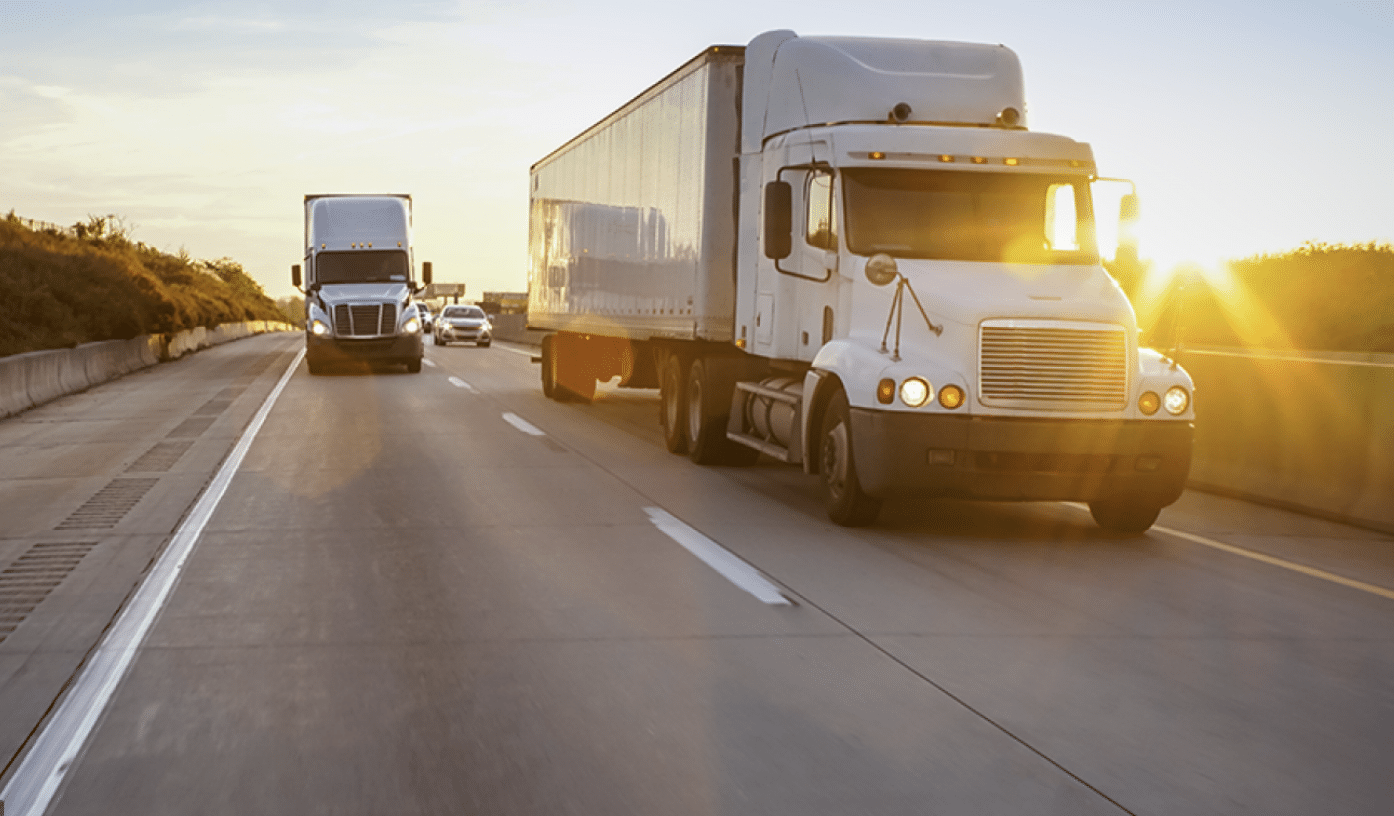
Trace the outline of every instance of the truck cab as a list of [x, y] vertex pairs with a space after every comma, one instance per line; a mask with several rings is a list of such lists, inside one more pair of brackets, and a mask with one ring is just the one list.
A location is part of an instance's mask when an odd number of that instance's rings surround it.
[[[411, 238], [411, 198], [405, 195], [307, 195], [305, 199], [305, 230], [304, 283], [306, 318], [307, 365], [311, 374], [319, 374], [335, 363], [403, 364], [411, 374], [421, 371], [425, 314], [412, 297], [423, 289], [416, 281]], [[298, 289], [302, 285], [300, 265], [292, 266], [292, 282]], [[422, 284], [431, 281], [431, 265], [422, 263]]]

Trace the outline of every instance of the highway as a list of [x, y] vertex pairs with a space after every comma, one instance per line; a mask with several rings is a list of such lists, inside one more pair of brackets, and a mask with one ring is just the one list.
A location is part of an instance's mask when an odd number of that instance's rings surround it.
[[[889, 505], [877, 527], [853, 530], [826, 521], [816, 479], [765, 459], [751, 468], [702, 468], [664, 451], [655, 392], [601, 386], [593, 405], [561, 404], [543, 398], [528, 346], [429, 348], [423, 373], [308, 375], [295, 333], [231, 342], [0, 421], [0, 749], [6, 814], [1072, 814], [1389, 814], [1394, 789], [1394, 540], [1390, 536], [1190, 491], [1140, 538], [1101, 532], [1081, 505], [929, 501]], [[107, 685], [83, 686], [83, 668], [108, 666]]]

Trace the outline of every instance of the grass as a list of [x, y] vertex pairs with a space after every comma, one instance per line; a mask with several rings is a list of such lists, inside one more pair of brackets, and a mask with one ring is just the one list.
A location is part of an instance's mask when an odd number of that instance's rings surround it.
[[6, 306], [0, 314], [0, 356], [47, 349], [63, 348], [100, 340], [129, 339], [140, 335], [172, 333], [201, 326], [211, 328], [224, 323], [257, 320], [284, 321], [285, 313], [235, 261], [225, 258], [213, 261], [194, 260], [183, 252], [173, 256], [132, 240], [118, 218], [94, 217], [69, 229], [32, 228], [11, 213], [0, 221], [0, 302]]

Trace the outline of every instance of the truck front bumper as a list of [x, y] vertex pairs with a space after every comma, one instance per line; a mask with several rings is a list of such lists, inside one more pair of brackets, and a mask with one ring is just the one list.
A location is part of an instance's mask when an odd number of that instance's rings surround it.
[[405, 363], [423, 357], [422, 333], [406, 334], [390, 337], [358, 339], [322, 337], [307, 332], [307, 359], [316, 364], [329, 364], [353, 362], [384, 363]]
[[851, 409], [856, 470], [864, 492], [877, 497], [901, 494], [995, 500], [1038, 500], [1089, 501], [1124, 496], [1168, 506], [1181, 496], [1189, 470], [1194, 429], [1190, 421], [1162, 420], [1122, 421], [954, 416]]

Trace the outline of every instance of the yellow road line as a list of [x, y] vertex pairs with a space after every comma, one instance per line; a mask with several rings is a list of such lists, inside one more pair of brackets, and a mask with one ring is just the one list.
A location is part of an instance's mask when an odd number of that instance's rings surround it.
[[1394, 590], [1348, 578], [1329, 572], [1260, 553], [1197, 535], [1159, 526], [1152, 526], [1152, 530], [1208, 547], [1335, 583], [1389, 599], [1394, 600]]

